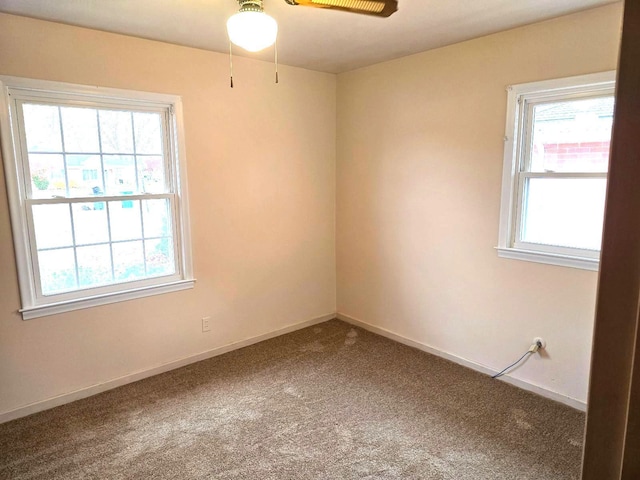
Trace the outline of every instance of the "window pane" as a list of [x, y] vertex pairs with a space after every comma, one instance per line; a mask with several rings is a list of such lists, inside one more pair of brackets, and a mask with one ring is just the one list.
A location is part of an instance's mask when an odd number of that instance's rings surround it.
[[75, 264], [73, 248], [67, 248], [65, 249], [50, 250], [38, 252], [38, 257], [42, 291], [43, 295], [49, 295], [75, 289], [77, 286], [75, 272]]
[[537, 172], [607, 172], [614, 104], [614, 97], [606, 97], [538, 104], [533, 107], [533, 128], [530, 171]]
[[146, 238], [170, 236], [172, 234], [171, 227], [171, 220], [169, 211], [170, 205], [170, 201], [167, 199], [154, 199], [152, 200], [143, 200], [142, 203], [143, 218], [144, 224], [144, 237]]
[[606, 179], [549, 179], [529, 178], [525, 190], [525, 199], [523, 213], [522, 241], [533, 243], [593, 250], [600, 250], [606, 188]]
[[51, 205], [34, 205], [32, 209], [36, 240], [36, 245], [38, 250], [57, 247], [72, 246], [73, 244], [70, 213], [68, 204], [53, 204]]
[[145, 271], [143, 250], [142, 241], [133, 241], [113, 244], [114, 275], [116, 281], [122, 281], [137, 280], [145, 277]]
[[138, 175], [141, 191], [147, 193], [165, 193], [167, 190], [165, 186], [165, 174], [163, 158], [160, 156], [138, 155], [137, 159]]
[[30, 104], [23, 104], [23, 111], [28, 152], [62, 152], [61, 134], [58, 107], [54, 106]]
[[157, 113], [134, 113], [135, 147], [137, 153], [161, 155], [163, 152], [162, 143], [161, 114]]
[[112, 283], [111, 254], [109, 245], [96, 245], [98, 246], [79, 247], [76, 252], [78, 265], [79, 287], [94, 287], [107, 284]]
[[97, 111], [94, 109], [67, 107], [61, 107], [61, 111], [63, 130], [64, 146], [65, 152], [74, 153], [100, 153], [98, 137], [97, 118]]
[[106, 110], [100, 110], [99, 115], [102, 152], [109, 153], [134, 154], [133, 144], [132, 117], [130, 112]]
[[173, 243], [171, 238], [162, 238], [164, 239], [145, 240], [145, 250], [147, 274], [149, 276], [155, 276], [170, 275], [175, 273], [175, 266], [173, 250]]
[[100, 243], [105, 243], [109, 241], [109, 235], [107, 213], [105, 206], [105, 202], [93, 202], [91, 203], [81, 203], [72, 205], [75, 237], [76, 245], [82, 245]]
[[57, 154], [29, 154], [29, 167], [31, 178], [31, 182], [32, 198], [50, 198], [55, 195], [60, 196], [66, 196], [66, 185], [63, 155]]
[[122, 201], [115, 201], [109, 202], [109, 212], [111, 232], [111, 237], [113, 241], [140, 239], [142, 238], [142, 230], [140, 214], [140, 201], [136, 200], [124, 200]]
[[100, 195], [104, 193], [101, 170], [101, 161], [99, 155], [67, 155], [66, 159], [67, 171], [67, 177], [69, 184], [69, 196], [85, 196]]
[[122, 155], [104, 155], [103, 157], [106, 188], [106, 193], [110, 195], [118, 195], [140, 193], [137, 187], [136, 174], [135, 157]]

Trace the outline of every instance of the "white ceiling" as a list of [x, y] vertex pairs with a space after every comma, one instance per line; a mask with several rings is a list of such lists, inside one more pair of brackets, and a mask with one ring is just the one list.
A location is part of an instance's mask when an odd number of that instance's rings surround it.
[[[389, 18], [380, 18], [322, 9], [288, 5], [282, 0], [265, 0], [265, 11], [277, 19], [279, 26], [278, 52], [280, 63], [326, 72], [338, 73], [554, 17], [611, 3], [619, 0], [398, 0], [399, 10]], [[228, 52], [228, 42], [225, 29], [226, 19], [238, 10], [237, 0], [0, 0], [0, 11], [75, 25], [221, 52]], [[256, 54], [243, 53], [237, 48], [235, 54], [264, 59], [273, 59], [272, 50]]]

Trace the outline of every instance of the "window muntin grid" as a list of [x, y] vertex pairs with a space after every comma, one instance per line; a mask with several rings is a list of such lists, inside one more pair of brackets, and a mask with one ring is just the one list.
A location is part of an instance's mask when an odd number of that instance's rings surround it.
[[[155, 109], [108, 108], [103, 105], [78, 105], [73, 102], [45, 102], [38, 100], [18, 100], [15, 106], [24, 129], [22, 134], [25, 202], [30, 233], [37, 297], [62, 297], [77, 291], [174, 276], [178, 273], [178, 253], [175, 238], [175, 196], [172, 192], [168, 133], [169, 108]], [[88, 242], [83, 238], [88, 232], [102, 232], [102, 238]], [[161, 233], [157, 226], [158, 222], [164, 224]]]

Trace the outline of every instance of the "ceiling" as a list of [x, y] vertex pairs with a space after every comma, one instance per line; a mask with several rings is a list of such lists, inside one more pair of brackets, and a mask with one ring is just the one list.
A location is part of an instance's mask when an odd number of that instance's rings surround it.
[[[370, 17], [337, 11], [288, 5], [282, 0], [265, 0], [265, 11], [275, 18], [279, 25], [278, 52], [280, 63], [326, 72], [338, 73], [531, 23], [611, 3], [619, 0], [398, 0], [399, 10], [389, 18]], [[15, 14], [221, 52], [229, 52], [225, 27], [226, 19], [238, 10], [237, 0], [0, 0], [0, 11]], [[267, 60], [274, 58], [271, 49], [259, 54], [244, 53], [236, 47], [235, 54]]]

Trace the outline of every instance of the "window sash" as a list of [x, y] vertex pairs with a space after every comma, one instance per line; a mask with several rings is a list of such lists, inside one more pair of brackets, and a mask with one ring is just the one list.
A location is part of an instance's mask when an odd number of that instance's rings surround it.
[[[35, 297], [34, 305], [40, 305], [81, 298], [90, 295], [98, 295], [116, 292], [127, 289], [157, 285], [181, 279], [184, 275], [182, 252], [179, 247], [181, 243], [180, 233], [176, 223], [177, 211], [177, 200], [175, 194], [148, 194], [146, 195], [126, 195], [71, 198], [29, 199], [25, 202], [25, 211], [29, 234], [29, 251]], [[108, 241], [84, 244], [79, 244], [74, 241], [70, 246], [38, 249], [35, 236], [35, 224], [33, 214], [33, 207], [39, 205], [70, 205], [101, 202], [141, 201], [154, 199], [169, 200], [169, 213], [171, 218], [170, 237], [145, 237], [143, 231], [141, 238], [122, 240], [113, 240], [110, 233]], [[112, 245], [132, 241], [139, 241], [144, 242], [159, 238], [171, 238], [175, 272], [167, 275], [147, 276], [136, 280], [120, 281], [98, 286], [78, 287], [72, 290], [57, 293], [43, 294], [40, 268], [39, 251], [59, 250], [69, 248], [74, 249], [99, 245], [109, 245], [111, 250]], [[78, 274], [78, 265], [76, 260], [75, 267], [76, 279]], [[141, 214], [141, 225], [144, 229], [144, 218]]]
[[599, 250], [582, 249], [573, 247], [567, 247], [555, 245], [534, 243], [523, 241], [523, 230], [526, 219], [524, 214], [524, 210], [526, 199], [526, 188], [528, 180], [537, 178], [544, 179], [604, 179], [608, 178], [606, 173], [591, 172], [580, 173], [554, 172], [521, 172], [518, 174], [517, 189], [517, 202], [513, 232], [512, 245], [516, 248], [532, 251], [540, 251], [554, 253], [560, 255], [567, 255], [590, 258], [599, 258]]
[[521, 122], [518, 126], [518, 131], [516, 135], [519, 140], [519, 144], [517, 163], [519, 172], [530, 172], [532, 169], [532, 157], [534, 120], [535, 106], [542, 104], [569, 102], [575, 100], [584, 100], [605, 98], [614, 96], [613, 91], [609, 92], [599, 92], [581, 92], [581, 93], [545, 95], [539, 96], [524, 94], [520, 96], [518, 101], [522, 106], [523, 113], [521, 117]]
[[[99, 110], [124, 111], [132, 113], [156, 113], [161, 115], [162, 155], [153, 155], [163, 157], [164, 192], [176, 192], [175, 176], [172, 167], [175, 162], [169, 161], [169, 158], [176, 153], [172, 148], [171, 107], [165, 105], [159, 106], [125, 103], [119, 105], [111, 103], [105, 104], [104, 102], [62, 98], [58, 101], [53, 101], [50, 94], [46, 101], [37, 95], [22, 95], [15, 97], [10, 108], [15, 112], [14, 116], [15, 120], [14, 125], [15, 130], [18, 134], [20, 143], [20, 151], [15, 153], [19, 155], [23, 184], [23, 190], [25, 198], [34, 198], [31, 186], [31, 174], [29, 162], [29, 154], [61, 154], [64, 159], [65, 180], [67, 193], [69, 189], [68, 172], [66, 157], [72, 155], [91, 155], [100, 157], [101, 170], [100, 177], [106, 190], [104, 171], [104, 157], [117, 154], [102, 151], [101, 145], [99, 152], [80, 152], [66, 151], [63, 144], [60, 152], [28, 152], [27, 135], [22, 127], [26, 125], [23, 108], [24, 104], [45, 105], [59, 107], [80, 107]], [[134, 152], [126, 154], [134, 157], [136, 173], [136, 188], [139, 188], [138, 181], [138, 172], [137, 157], [148, 155], [135, 153], [135, 141], [134, 144]], [[61, 135], [63, 135], [63, 125], [60, 121]]]

